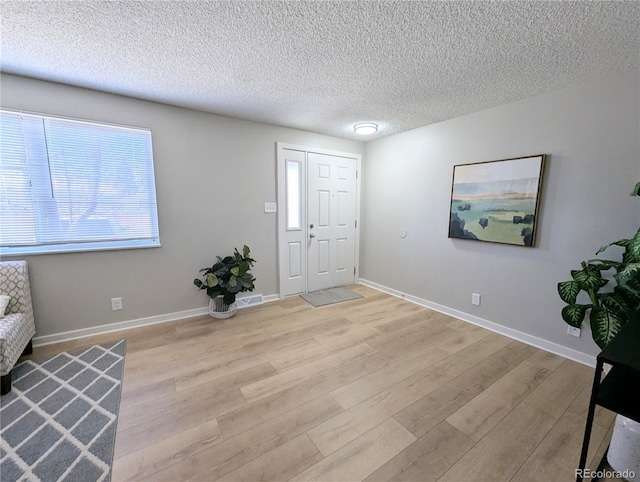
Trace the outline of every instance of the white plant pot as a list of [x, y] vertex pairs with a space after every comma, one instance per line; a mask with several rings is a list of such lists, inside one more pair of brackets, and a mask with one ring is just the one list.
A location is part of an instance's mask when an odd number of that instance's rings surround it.
[[626, 479], [631, 482], [640, 482], [640, 423], [617, 414], [613, 433], [607, 457], [610, 466], [616, 471], [621, 472]]
[[225, 319], [230, 317], [234, 315], [237, 311], [237, 305], [235, 302], [230, 305], [225, 304], [222, 296], [219, 296], [214, 299], [210, 299], [209, 304], [209, 313], [213, 318], [220, 319]]

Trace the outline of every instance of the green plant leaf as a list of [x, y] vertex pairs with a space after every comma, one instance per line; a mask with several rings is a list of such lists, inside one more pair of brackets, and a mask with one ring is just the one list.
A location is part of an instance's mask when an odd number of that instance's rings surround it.
[[230, 271], [234, 276], [238, 276], [240, 274], [239, 270], [240, 271], [238, 266], [236, 266], [232, 268], [231, 267]]
[[629, 239], [622, 239], [600, 247], [596, 253], [596, 255], [604, 251], [609, 248], [609, 247], [614, 245], [624, 247], [628, 246], [631, 240]]
[[250, 252], [250, 248], [246, 245], [244, 245], [243, 248], [243, 255], [245, 258], [248, 257], [248, 256]]
[[617, 261], [609, 260], [591, 259], [586, 262], [590, 265], [601, 271], [606, 271], [613, 268], [618, 271], [620, 267], [623, 263]]
[[627, 249], [631, 256], [633, 261], [640, 262], [640, 230], [639, 228], [635, 235], [631, 240], [629, 244]]
[[604, 307], [593, 307], [591, 311], [590, 322], [593, 338], [597, 345], [602, 349], [615, 337], [626, 322], [626, 317], [617, 311]]
[[209, 287], [205, 290], [207, 291], [207, 295], [211, 298], [215, 298], [220, 295], [221, 295], [223, 291], [221, 287], [220, 286], [217, 286], [213, 287]]
[[206, 276], [205, 281], [206, 279], [206, 285], [209, 287], [214, 287], [218, 285], [219, 280], [217, 276], [216, 275], [212, 273], [208, 273]]
[[608, 281], [601, 276], [599, 269], [587, 265], [581, 270], [571, 270], [571, 277], [579, 284], [581, 289], [587, 290], [594, 289], [598, 289], [606, 285]]
[[630, 252], [628, 248], [624, 251], [622, 259], [622, 263], [626, 265], [626, 264], [633, 263], [635, 260]]
[[193, 280], [194, 285], [200, 289], [204, 288], [203, 287], [203, 284], [201, 280], [196, 278], [196, 279]]
[[245, 290], [252, 291], [253, 291], [254, 287], [253, 280], [249, 279], [250, 280], [242, 279], [241, 284], [242, 282], [242, 286]]
[[634, 299], [636, 305], [640, 306], [640, 285], [634, 282], [631, 282], [626, 284], [618, 287]]
[[232, 274], [228, 281], [227, 282], [227, 287], [228, 289], [232, 289], [236, 287], [239, 283], [237, 276], [236, 276]]
[[562, 309], [562, 317], [565, 322], [570, 325], [575, 327], [580, 328], [582, 321], [584, 320], [587, 309], [591, 307], [591, 305], [569, 304]]
[[638, 182], [634, 187], [630, 195], [633, 196], [640, 196], [640, 182]]
[[604, 293], [599, 295], [599, 299], [602, 306], [621, 313], [627, 313], [631, 310], [631, 306], [626, 296], [619, 291], [612, 293]]
[[571, 305], [575, 303], [578, 295], [581, 290], [579, 283], [575, 281], [567, 281], [558, 283], [557, 287], [560, 298], [566, 303]]
[[234, 303], [236, 299], [236, 295], [235, 293], [227, 292], [225, 294], [224, 292], [223, 300], [225, 304], [230, 305]]
[[623, 286], [634, 280], [640, 280], [640, 261], [635, 263], [631, 263], [626, 265], [623, 270], [616, 274], [614, 277], [620, 286]]

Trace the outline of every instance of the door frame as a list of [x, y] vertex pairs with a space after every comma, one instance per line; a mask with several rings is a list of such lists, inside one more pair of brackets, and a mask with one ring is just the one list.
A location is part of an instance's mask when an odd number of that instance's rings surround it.
[[[360, 233], [361, 227], [360, 219], [361, 199], [361, 155], [348, 152], [330, 150], [280, 142], [276, 142], [277, 158], [277, 244], [278, 284], [278, 294], [281, 299], [295, 294], [284, 295], [283, 290], [283, 280], [287, 277], [286, 250], [287, 246], [284, 237], [286, 230], [286, 181], [285, 150], [299, 151], [304, 153], [303, 180], [304, 192], [301, 209], [304, 239], [308, 239], [307, 206], [307, 175], [308, 153], [314, 153], [356, 159], [356, 221], [354, 245], [354, 261], [355, 265], [354, 284], [359, 283], [359, 272]], [[308, 292], [307, 249], [304, 249], [304, 263], [305, 268], [304, 279], [304, 292]]]

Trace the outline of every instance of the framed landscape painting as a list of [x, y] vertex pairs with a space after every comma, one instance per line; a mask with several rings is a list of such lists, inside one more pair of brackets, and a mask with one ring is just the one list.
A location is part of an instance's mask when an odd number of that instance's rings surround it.
[[454, 166], [450, 210], [449, 238], [458, 238], [532, 247], [534, 246], [545, 155], [459, 165]]

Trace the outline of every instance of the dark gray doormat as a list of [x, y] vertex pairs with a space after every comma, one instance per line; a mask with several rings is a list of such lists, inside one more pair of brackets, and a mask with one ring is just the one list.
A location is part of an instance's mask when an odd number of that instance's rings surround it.
[[355, 293], [347, 288], [339, 287], [307, 293], [299, 296], [311, 304], [316, 307], [362, 298], [362, 295]]
[[1, 397], [0, 417], [2, 424], [0, 435], [1, 456], [0, 469], [3, 482], [20, 480], [45, 481], [73, 480], [74, 481], [110, 481], [120, 399], [126, 340], [119, 341], [63, 353], [43, 359], [23, 361], [14, 367], [12, 391]]

